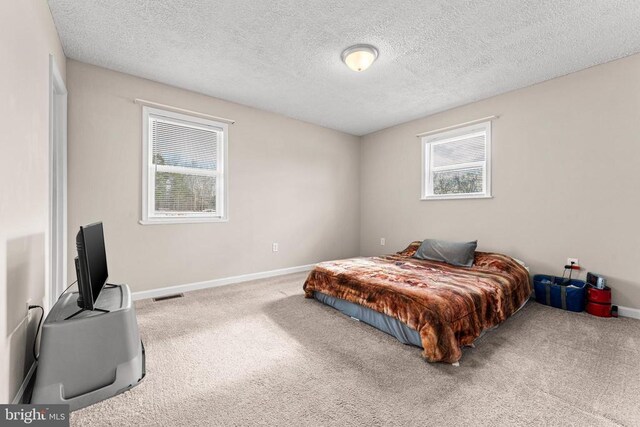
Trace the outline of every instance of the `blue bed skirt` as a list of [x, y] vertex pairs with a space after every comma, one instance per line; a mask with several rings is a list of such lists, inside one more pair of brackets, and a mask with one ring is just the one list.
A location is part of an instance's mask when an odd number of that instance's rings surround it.
[[344, 314], [368, 324], [394, 337], [404, 344], [410, 344], [422, 348], [422, 342], [418, 332], [397, 319], [354, 303], [319, 292], [315, 291], [314, 298], [321, 302], [338, 310]]

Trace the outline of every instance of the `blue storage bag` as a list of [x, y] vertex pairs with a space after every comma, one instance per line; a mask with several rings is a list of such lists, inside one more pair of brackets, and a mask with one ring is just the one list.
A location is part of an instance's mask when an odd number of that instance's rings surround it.
[[581, 312], [585, 310], [586, 284], [584, 281], [573, 279], [569, 281], [562, 277], [543, 275], [534, 275], [534, 287], [535, 297], [537, 301], [543, 304], [575, 312]]

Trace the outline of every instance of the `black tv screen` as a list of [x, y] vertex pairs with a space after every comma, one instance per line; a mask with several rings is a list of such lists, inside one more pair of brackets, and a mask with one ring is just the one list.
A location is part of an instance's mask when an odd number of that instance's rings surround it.
[[98, 222], [90, 225], [80, 227], [76, 240], [80, 273], [78, 279], [83, 308], [92, 309], [108, 277], [108, 273], [105, 247], [104, 240], [103, 227], [102, 223]]

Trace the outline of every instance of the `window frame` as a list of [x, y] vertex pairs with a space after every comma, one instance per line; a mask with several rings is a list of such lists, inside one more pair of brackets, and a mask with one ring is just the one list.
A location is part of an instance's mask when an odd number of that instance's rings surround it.
[[[216, 222], [228, 222], [228, 124], [221, 122], [196, 116], [148, 106], [142, 106], [142, 212], [140, 225]], [[160, 214], [155, 211], [155, 170], [152, 157], [153, 151], [151, 133], [152, 118], [165, 118], [170, 121], [178, 121], [187, 126], [198, 128], [213, 129], [221, 134], [217, 147], [218, 153], [217, 168], [215, 172], [186, 167], [162, 165], [155, 165], [168, 172], [191, 173], [207, 176], [216, 176], [216, 213], [205, 212], [199, 213], [195, 212], [183, 214], [175, 213], [168, 213]]]
[[[491, 187], [491, 159], [492, 121], [488, 121], [479, 123], [433, 134], [421, 137], [422, 153], [422, 174], [421, 179], [422, 183], [421, 196], [421, 200], [441, 200], [464, 199], [483, 199], [492, 198]], [[476, 162], [462, 163], [452, 166], [438, 167], [434, 172], [432, 164], [432, 148], [437, 145], [457, 141], [472, 134], [481, 132], [485, 133], [485, 160]], [[447, 194], [439, 195], [433, 194], [433, 173], [442, 170], [451, 169], [453, 170], [458, 169], [462, 166], [475, 167], [480, 166], [484, 166], [483, 187], [483, 192], [479, 193], [469, 193]]]

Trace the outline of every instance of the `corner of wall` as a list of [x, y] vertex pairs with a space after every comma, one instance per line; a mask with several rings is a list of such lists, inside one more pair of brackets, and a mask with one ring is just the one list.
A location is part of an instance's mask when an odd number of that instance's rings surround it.
[[358, 252], [359, 256], [363, 256], [363, 241], [362, 243], [363, 235], [363, 190], [363, 147], [365, 140], [366, 135], [361, 135], [358, 137], [359, 141], [359, 150], [358, 175], [359, 179], [358, 186]]

